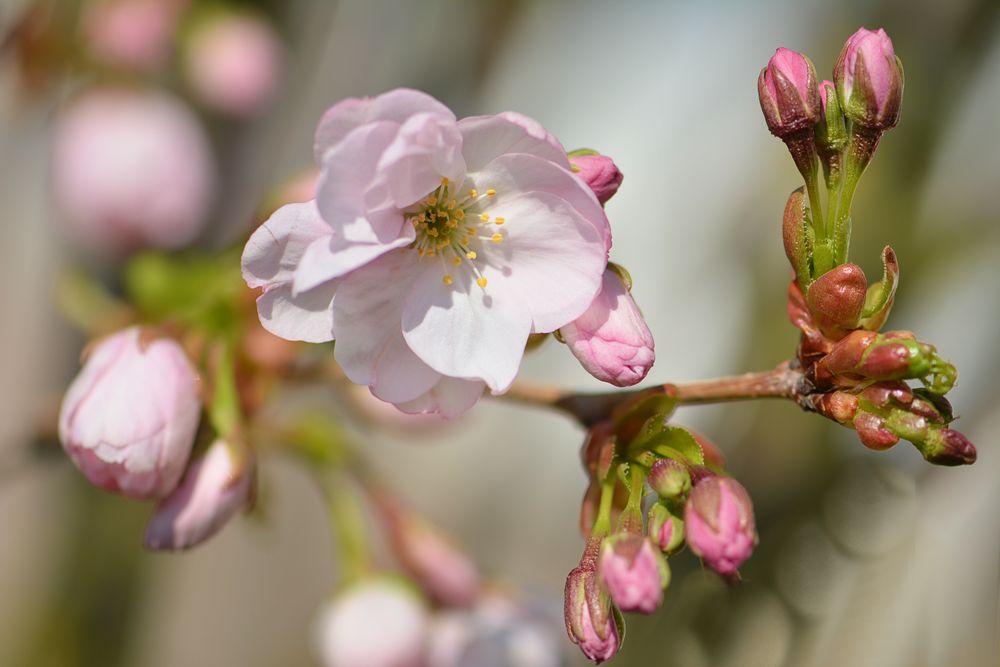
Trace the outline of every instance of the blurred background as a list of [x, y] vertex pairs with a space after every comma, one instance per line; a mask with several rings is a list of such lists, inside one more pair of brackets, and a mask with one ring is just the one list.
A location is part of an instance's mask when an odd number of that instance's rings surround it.
[[[92, 489], [57, 448], [33, 444], [50, 430], [62, 391], [76, 370], [84, 339], [58, 312], [55, 295], [66, 267], [84, 267], [113, 284], [118, 258], [136, 245], [226, 247], [245, 238], [269, 197], [310, 168], [312, 131], [323, 110], [339, 99], [408, 86], [427, 90], [463, 115], [518, 110], [540, 121], [569, 148], [592, 147], [613, 157], [626, 177], [607, 209], [616, 239], [612, 257], [632, 272], [635, 295], [656, 337], [658, 358], [650, 380], [678, 382], [771, 367], [793, 353], [797, 335], [783, 314], [789, 270], [780, 245], [779, 223], [786, 196], [800, 181], [783, 146], [766, 132], [756, 97], [756, 76], [778, 45], [806, 52], [827, 79], [844, 40], [860, 26], [886, 28], [907, 71], [901, 124], [886, 136], [856, 198], [852, 259], [876, 277], [882, 245], [892, 243], [901, 260], [902, 283], [889, 327], [915, 331], [961, 369], [952, 400], [980, 459], [972, 468], [934, 469], [906, 442], [883, 454], [864, 450], [853, 433], [783, 402], [683, 408], [676, 417], [718, 442], [755, 501], [761, 542], [738, 589], [728, 589], [687, 554], [671, 560], [675, 578], [657, 615], [628, 618], [628, 637], [615, 665], [854, 667], [988, 667], [1000, 664], [1000, 459], [995, 428], [1000, 428], [1000, 196], [1000, 4], [995, 0], [616, 2], [521, 0], [262, 0], [229, 3], [248, 19], [209, 34], [218, 2], [162, 0], [144, 20], [114, 15], [113, 2], [2, 0], [0, 4], [0, 285], [0, 666], [313, 665], [308, 625], [337, 576], [323, 503], [303, 468], [278, 456], [262, 461], [260, 510], [188, 554], [164, 555], [143, 551], [140, 536], [150, 508]], [[584, 434], [560, 416], [485, 400], [464, 421], [403, 437], [398, 431], [366, 437], [365, 453], [417, 508], [455, 534], [487, 572], [554, 608], [557, 639], [563, 582], [582, 550], [576, 519], [585, 481], [576, 452]], [[173, 180], [166, 195], [146, 170], [106, 172], [87, 164], [87, 136], [146, 138]], [[568, 354], [551, 341], [525, 360], [523, 376], [579, 388], [599, 388]], [[85, 213], [103, 187], [114, 205], [149, 208], [140, 232]], [[566, 641], [566, 665], [584, 662]], [[159, 219], [181, 220], [163, 232]]]

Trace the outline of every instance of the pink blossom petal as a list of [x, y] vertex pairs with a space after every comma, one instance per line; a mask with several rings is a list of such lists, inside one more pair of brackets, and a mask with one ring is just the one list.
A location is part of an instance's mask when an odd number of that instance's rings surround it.
[[379, 399], [392, 403], [404, 403], [418, 398], [432, 389], [438, 383], [442, 376], [433, 370], [417, 357], [406, 343], [398, 324], [386, 342], [375, 361], [371, 391]]
[[576, 319], [586, 311], [598, 293], [607, 259], [602, 241], [594, 227], [563, 199], [545, 192], [527, 192], [515, 198], [497, 196], [497, 201], [489, 205], [490, 214], [501, 215], [507, 219], [502, 229], [503, 239], [501, 244], [485, 243], [481, 252], [486, 267], [483, 271], [493, 289], [489, 292], [503, 294], [530, 316], [534, 333], [543, 333], [553, 331]]
[[447, 107], [432, 97], [420, 91], [403, 88], [399, 88], [373, 98], [348, 98], [331, 107], [323, 116], [316, 131], [314, 147], [314, 153], [317, 164], [323, 162], [327, 152], [343, 139], [354, 129], [362, 125], [376, 121], [389, 121], [399, 125], [411, 116], [418, 113], [431, 113], [445, 120], [455, 121], [455, 116]]
[[408, 414], [438, 414], [447, 419], [454, 419], [469, 410], [478, 400], [482, 395], [486, 387], [484, 382], [477, 380], [469, 380], [442, 376], [437, 384], [421, 396], [411, 401], [397, 404], [397, 408]]
[[471, 272], [456, 275], [452, 285], [442, 283], [443, 268], [439, 263], [425, 263], [403, 308], [402, 326], [405, 339], [414, 352], [433, 369], [447, 376], [483, 380], [496, 394], [505, 391], [515, 379], [531, 325], [531, 319], [528, 311], [512, 291], [478, 287]]
[[603, 208], [590, 188], [570, 171], [538, 157], [524, 154], [506, 154], [495, 159], [480, 171], [469, 175], [472, 186], [484, 192], [489, 188], [495, 189], [498, 195], [490, 201], [490, 209], [496, 209], [496, 215], [504, 216], [500, 209], [506, 198], [527, 192], [548, 192], [566, 201], [597, 230], [607, 251], [611, 246], [610, 225]]
[[403, 208], [410, 206], [437, 188], [444, 177], [456, 183], [464, 179], [466, 167], [462, 154], [462, 136], [453, 120], [444, 120], [433, 114], [425, 113], [414, 115], [402, 124], [392, 143], [385, 148], [377, 167], [377, 172], [386, 184], [392, 200], [396, 207]]
[[319, 216], [314, 201], [303, 203], [290, 204], [280, 208], [252, 234], [243, 252], [242, 261], [243, 278], [251, 288], [267, 287], [274, 284], [291, 282], [295, 271], [307, 247], [317, 239], [331, 234], [331, 229]]
[[320, 238], [313, 242], [304, 252], [294, 275], [294, 293], [309, 290], [325, 282], [342, 276], [373, 261], [380, 256], [396, 248], [402, 248], [412, 243], [415, 238], [415, 231], [411, 225], [403, 228], [399, 237], [393, 241], [385, 244], [371, 243], [351, 243], [337, 237]]
[[293, 293], [291, 284], [287, 283], [276, 285], [268, 289], [257, 298], [258, 315], [262, 326], [271, 333], [287, 340], [316, 343], [327, 342], [333, 339], [333, 302], [337, 287], [337, 282], [331, 282], [300, 293]]
[[532, 119], [513, 112], [507, 112], [496, 116], [481, 116], [464, 118], [457, 123], [463, 139], [462, 149], [468, 171], [475, 172], [482, 169], [499, 156], [510, 153], [517, 153], [534, 155], [568, 169], [569, 163], [564, 149], [542, 126]]

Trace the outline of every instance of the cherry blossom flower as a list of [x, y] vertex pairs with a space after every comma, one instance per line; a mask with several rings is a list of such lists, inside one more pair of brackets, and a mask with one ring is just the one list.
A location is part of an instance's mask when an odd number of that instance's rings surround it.
[[496, 395], [507, 390], [516, 376], [529, 333], [551, 332], [581, 316], [599, 292], [610, 243], [610, 231], [602, 207], [585, 183], [573, 174], [563, 148], [537, 123], [513, 113], [456, 120], [451, 111], [425, 93], [400, 88], [374, 98], [344, 100], [326, 112], [316, 132], [315, 155], [321, 171], [316, 201], [281, 207], [249, 240], [243, 256], [244, 277], [250, 287], [263, 289], [257, 305], [262, 324], [271, 332], [288, 339], [321, 342], [336, 339], [335, 356], [349, 378], [406, 412], [436, 412], [451, 418], [472, 406], [487, 387]]

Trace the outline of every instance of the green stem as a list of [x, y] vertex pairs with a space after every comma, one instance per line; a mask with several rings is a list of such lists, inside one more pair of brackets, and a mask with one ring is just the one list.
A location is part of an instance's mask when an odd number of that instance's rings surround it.
[[368, 534], [366, 521], [355, 495], [348, 490], [349, 486], [348, 480], [342, 477], [324, 486], [330, 513], [331, 526], [336, 542], [336, 562], [341, 563], [342, 584], [348, 584], [362, 577], [371, 570], [371, 558], [367, 540]]
[[228, 340], [219, 344], [213, 380], [213, 393], [209, 410], [209, 416], [213, 427], [218, 435], [227, 439], [232, 438], [240, 427], [242, 419], [239, 397], [236, 383], [233, 344]]
[[616, 471], [614, 469], [601, 484], [601, 493], [598, 512], [591, 532], [591, 538], [602, 538], [610, 532], [611, 526], [611, 514], [617, 477]]

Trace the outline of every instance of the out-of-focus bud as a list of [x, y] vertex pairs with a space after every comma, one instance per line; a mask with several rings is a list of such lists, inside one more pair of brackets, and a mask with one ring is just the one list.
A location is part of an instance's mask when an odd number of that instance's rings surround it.
[[694, 487], [685, 506], [684, 517], [687, 543], [693, 552], [700, 557], [713, 569], [723, 575], [735, 575], [740, 565], [750, 556], [757, 541], [752, 502], [744, 487], [732, 478], [712, 476], [701, 480]]
[[172, 49], [178, 21], [184, 2], [180, 0], [106, 0], [86, 4], [82, 23], [89, 51], [97, 60], [117, 68], [149, 72], [161, 69], [167, 65]]
[[949, 466], [970, 465], [976, 461], [977, 453], [973, 444], [961, 433], [952, 429], [946, 428], [938, 430], [933, 430], [925, 441], [921, 443], [916, 443], [922, 454], [927, 461], [935, 464]]
[[99, 251], [121, 253], [144, 247], [175, 248], [191, 242], [202, 229], [214, 191], [215, 166], [207, 138], [197, 118], [181, 102], [163, 93], [102, 89], [89, 92], [64, 109], [57, 120], [54, 139], [53, 172], [55, 200], [72, 235]]
[[631, 612], [651, 613], [659, 607], [663, 598], [663, 590], [669, 583], [670, 576], [668, 567], [662, 555], [645, 536], [633, 533], [619, 533], [608, 537], [603, 542], [598, 566], [601, 578], [613, 601], [622, 611]]
[[216, 439], [203, 455], [193, 460], [177, 488], [158, 505], [147, 526], [145, 536], [145, 547], [155, 550], [181, 550], [195, 546], [213, 536], [237, 513], [247, 505], [251, 497], [253, 471], [246, 460], [250, 453], [233, 450], [240, 445]]
[[598, 665], [616, 655], [620, 647], [624, 630], [618, 610], [612, 607], [606, 595], [600, 593], [593, 565], [581, 565], [573, 570], [567, 577], [564, 602], [564, 618], [567, 631], [571, 641], [577, 644], [586, 657]]
[[820, 119], [820, 101], [815, 70], [810, 60], [805, 56], [786, 48], [778, 48], [766, 67], [762, 69], [758, 81], [758, 90], [760, 105], [769, 129], [773, 135], [783, 138], [812, 128]]
[[843, 114], [839, 101], [835, 85], [832, 81], [824, 80], [819, 85], [821, 112], [820, 119], [815, 128], [816, 141], [821, 153], [828, 154], [838, 154], [846, 145], [848, 137]]
[[838, 340], [857, 327], [865, 303], [867, 291], [867, 281], [862, 269], [855, 264], [850, 263], [837, 266], [816, 279], [810, 286], [806, 293], [806, 300], [813, 321], [829, 339]]
[[899, 437], [886, 427], [886, 422], [883, 417], [866, 411], [858, 411], [853, 420], [853, 425], [862, 443], [870, 449], [878, 451], [889, 449], [899, 442]]
[[664, 498], [676, 498], [684, 496], [691, 490], [691, 477], [686, 467], [674, 459], [663, 458], [657, 460], [652, 466], [647, 481], [651, 489]]
[[623, 175], [611, 158], [594, 152], [581, 152], [579, 154], [571, 153], [569, 157], [571, 166], [576, 175], [588, 185], [603, 206], [618, 190], [623, 180]]
[[249, 116], [259, 111], [273, 98], [279, 82], [283, 57], [283, 46], [277, 34], [270, 24], [254, 15], [239, 13], [213, 13], [194, 29], [185, 44], [184, 71], [191, 88], [201, 102], [214, 111], [237, 116]]
[[877, 334], [872, 332], [860, 330], [852, 332], [836, 343], [828, 354], [817, 362], [814, 368], [809, 371], [810, 378], [820, 386], [829, 386], [834, 383], [848, 384], [863, 380], [874, 380], [879, 381], [918, 378], [928, 378], [928, 388], [935, 393], [943, 394], [950, 390], [958, 377], [954, 366], [941, 359], [934, 346], [916, 340], [909, 331], [893, 331]]
[[383, 494], [377, 500], [388, 530], [394, 550], [406, 570], [420, 587], [432, 598], [446, 606], [465, 607], [472, 603], [480, 589], [480, 579], [478, 571], [473, 562], [441, 532], [417, 516], [409, 513], [394, 499]]
[[882, 28], [876, 31], [860, 28], [845, 43], [834, 69], [834, 77], [845, 115], [860, 127], [882, 131], [895, 127], [899, 118], [903, 88], [903, 72], [901, 63], [895, 54], [891, 40]]
[[650, 509], [647, 516], [649, 536], [664, 553], [671, 554], [677, 551], [684, 544], [684, 525], [682, 520], [674, 515], [661, 503], [654, 503]]
[[423, 667], [425, 646], [427, 642], [428, 622], [426, 609], [417, 595], [402, 583], [387, 579], [370, 579], [353, 585], [321, 609], [313, 625], [314, 648], [323, 667]]
[[632, 298], [627, 284], [614, 265], [609, 265], [604, 274], [601, 291], [584, 314], [576, 320], [560, 329], [559, 333], [584, 368], [597, 379], [621, 387], [634, 385], [643, 380], [655, 361], [654, 344], [653, 338], [638, 307]]
[[172, 340], [163, 338], [145, 340], [139, 328], [133, 327], [119, 332], [95, 345], [81, 371], [69, 387], [62, 403], [59, 419], [59, 435], [64, 449], [90, 482], [102, 488], [136, 499], [162, 498], [175, 489], [187, 462], [201, 415], [198, 375], [180, 346]]

